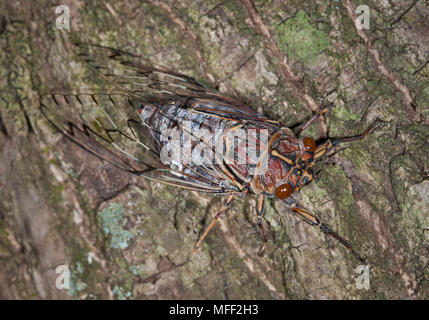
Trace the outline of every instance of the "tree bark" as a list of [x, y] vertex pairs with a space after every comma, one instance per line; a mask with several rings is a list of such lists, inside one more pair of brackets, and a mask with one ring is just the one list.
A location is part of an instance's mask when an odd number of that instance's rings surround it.
[[[71, 31], [56, 29], [56, 1], [12, 1], [0, 3], [0, 150], [0, 299], [52, 299], [56, 298], [109, 299], [428, 299], [429, 215], [429, 90], [429, 7], [426, 1], [366, 1], [370, 11], [370, 29], [359, 29], [358, 1], [179, 1], [64, 1], [70, 11]], [[152, 61], [200, 80], [230, 95], [238, 96], [252, 108], [291, 127], [306, 120], [322, 105], [332, 101], [335, 107], [303, 133], [318, 140], [359, 134], [376, 118], [382, 119], [382, 125], [364, 139], [338, 148], [318, 166], [316, 179], [299, 193], [299, 203], [317, 215], [351, 242], [356, 250], [366, 257], [366, 263], [360, 263], [337, 242], [304, 223], [276, 201], [266, 201], [264, 224], [268, 238], [265, 256], [257, 255], [261, 242], [256, 223], [254, 196], [240, 197], [211, 232], [191, 260], [185, 259], [222, 202], [221, 198], [160, 185], [129, 174], [98, 159], [58, 134], [41, 115], [38, 106], [38, 92], [53, 88], [65, 89], [102, 86], [101, 80], [91, 76], [88, 67], [78, 62], [69, 50], [68, 41], [71, 32], [80, 39], [141, 54]], [[70, 271], [69, 288], [61, 288], [64, 273], [62, 269]], [[369, 287], [361, 288], [364, 272], [369, 271]]]

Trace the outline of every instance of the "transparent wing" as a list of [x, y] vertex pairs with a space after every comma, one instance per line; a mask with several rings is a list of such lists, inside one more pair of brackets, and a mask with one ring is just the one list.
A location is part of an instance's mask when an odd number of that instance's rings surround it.
[[43, 115], [54, 127], [73, 141], [90, 152], [123, 169], [135, 173], [142, 173], [150, 169], [162, 167], [157, 158], [159, 154], [150, 146], [150, 142], [147, 138], [147, 130], [142, 124], [135, 111], [132, 100], [125, 94], [118, 92], [109, 92], [93, 91], [91, 92], [53, 92], [40, 95], [40, 108]]
[[135, 107], [136, 103], [125, 94], [118, 92], [109, 92], [94, 91], [90, 92], [70, 92], [66, 93], [56, 92], [40, 95], [40, 110], [49, 123], [75, 143], [96, 156], [124, 170], [165, 184], [202, 192], [221, 193], [236, 191], [233, 187], [222, 186], [224, 178], [209, 168], [202, 168], [197, 171], [183, 162], [180, 169], [174, 169], [161, 163], [159, 153], [154, 146], [150, 137], [152, 129], [144, 125], [139, 117]]
[[223, 95], [218, 92], [191, 78], [150, 64], [139, 56], [121, 50], [91, 44], [75, 43], [75, 54], [91, 67], [93, 71], [106, 81], [105, 90], [77, 90], [66, 92], [54, 90], [40, 95], [40, 110], [51, 124], [75, 143], [95, 155], [122, 169], [163, 183], [197, 191], [223, 193], [239, 192], [237, 188], [226, 183], [224, 175], [209, 166], [197, 170], [182, 163], [175, 169], [161, 163], [158, 149], [153, 146], [153, 133], [156, 129], [143, 123], [137, 112], [140, 105], [146, 103], [155, 104], [161, 107], [159, 112], [163, 113], [162, 106], [171, 100], [188, 102], [180, 104], [190, 112], [201, 113], [214, 117], [219, 117], [239, 123], [250, 122], [276, 126], [277, 122], [269, 120], [249, 108], [239, 101]]
[[200, 101], [200, 105], [195, 110], [199, 112], [204, 112], [230, 119], [257, 121], [278, 124], [278, 122], [270, 120], [249, 108], [239, 100], [226, 96], [215, 90], [192, 78], [172, 71], [162, 66], [155, 65], [146, 59], [134, 54], [117, 49], [93, 44], [75, 43], [76, 55], [93, 69], [98, 74], [117, 89], [126, 92], [129, 96], [137, 99], [141, 102], [146, 102], [163, 104], [168, 101], [182, 99], [194, 99]]

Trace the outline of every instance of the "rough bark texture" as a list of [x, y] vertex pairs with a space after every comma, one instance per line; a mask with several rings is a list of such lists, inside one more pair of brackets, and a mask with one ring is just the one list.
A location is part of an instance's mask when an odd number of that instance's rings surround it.
[[[221, 203], [221, 199], [147, 182], [102, 162], [58, 135], [38, 113], [38, 91], [44, 88], [79, 88], [89, 74], [88, 67], [77, 62], [66, 48], [68, 32], [55, 29], [55, 1], [1, 1], [0, 10], [0, 298], [36, 299], [71, 298], [163, 299], [167, 298], [192, 299], [429, 299], [428, 277], [429, 237], [429, 126], [429, 7], [427, 1], [204, 1], [63, 1], [70, 7], [71, 27], [82, 39], [143, 54], [154, 61], [218, 87], [223, 92], [240, 96], [253, 108], [290, 126], [306, 120], [322, 102], [331, 101], [336, 105], [326, 116], [307, 129], [305, 135], [320, 139], [353, 135], [362, 131], [377, 116], [385, 122], [364, 140], [339, 149], [320, 165], [316, 180], [301, 191], [300, 202], [351, 241], [356, 249], [366, 256], [370, 272], [370, 289], [357, 289], [356, 284], [358, 262], [338, 243], [300, 221], [276, 201], [266, 202], [265, 225], [269, 240], [264, 258], [256, 255], [261, 242], [255, 223], [255, 200], [250, 197], [240, 198], [211, 233], [192, 260], [185, 262], [186, 257]], [[355, 28], [355, 7], [366, 3], [371, 10], [370, 31]], [[56, 268], [66, 264], [71, 272], [70, 290], [56, 289]], [[94, 88], [102, 83], [90, 80]]]

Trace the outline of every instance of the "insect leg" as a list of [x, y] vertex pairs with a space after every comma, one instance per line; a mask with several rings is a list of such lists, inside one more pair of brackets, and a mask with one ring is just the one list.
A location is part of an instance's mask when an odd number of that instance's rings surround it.
[[322, 109], [311, 117], [310, 119], [305, 122], [305, 123], [298, 127], [296, 134], [297, 136], [301, 134], [301, 132], [305, 130], [309, 125], [332, 107], [333, 107], [333, 104], [330, 104], [330, 105]]
[[260, 235], [262, 239], [263, 243], [259, 251], [259, 255], [262, 256], [265, 250], [267, 240], [266, 239], [265, 232], [262, 223], [262, 217], [264, 209], [264, 200], [265, 198], [263, 194], [259, 194], [258, 198], [257, 207], [257, 223]]
[[200, 245], [216, 222], [224, 211], [229, 207], [233, 200], [235, 196], [233, 195], [229, 195], [223, 205], [216, 214], [212, 220], [210, 224], [198, 241], [194, 248], [192, 252], [193, 255], [198, 249]]
[[307, 210], [302, 208], [291, 208], [296, 214], [306, 222], [311, 225], [319, 228], [324, 234], [329, 235], [336, 239], [348, 249], [359, 261], [364, 262], [364, 260], [351, 246], [347, 241], [335, 232], [332, 229], [322, 222], [314, 215]]
[[371, 124], [364, 132], [360, 134], [355, 136], [336, 139], [332, 141], [328, 141], [325, 143], [317, 147], [314, 154], [314, 159], [316, 160], [320, 158], [321, 157], [334, 146], [340, 143], [347, 142], [349, 142], [363, 139], [366, 135], [373, 131], [373, 130], [381, 120], [379, 119], [375, 119]]

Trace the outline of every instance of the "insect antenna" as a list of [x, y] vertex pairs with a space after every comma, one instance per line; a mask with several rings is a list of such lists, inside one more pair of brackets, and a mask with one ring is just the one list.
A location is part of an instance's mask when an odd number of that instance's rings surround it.
[[363, 139], [363, 138], [374, 130], [380, 122], [383, 122], [381, 120], [377, 118], [370, 125], [364, 132], [358, 135], [354, 136], [335, 139], [331, 141], [329, 140], [323, 144], [318, 146], [314, 153], [314, 160], [316, 160], [320, 158], [335, 146], [341, 143], [355, 141]]

